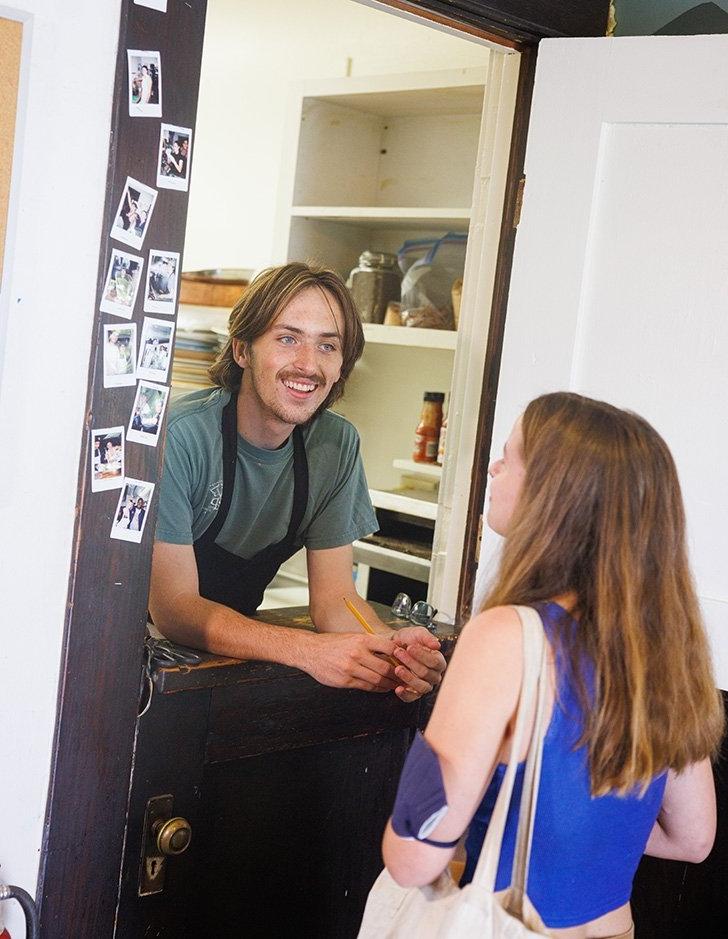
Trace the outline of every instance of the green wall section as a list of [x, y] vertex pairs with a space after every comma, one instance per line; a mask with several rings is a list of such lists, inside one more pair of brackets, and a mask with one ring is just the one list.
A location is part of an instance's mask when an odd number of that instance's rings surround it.
[[616, 16], [615, 36], [658, 35], [687, 35], [728, 33], [728, 0], [712, 0], [708, 2], [697, 3], [693, 0], [615, 0]]

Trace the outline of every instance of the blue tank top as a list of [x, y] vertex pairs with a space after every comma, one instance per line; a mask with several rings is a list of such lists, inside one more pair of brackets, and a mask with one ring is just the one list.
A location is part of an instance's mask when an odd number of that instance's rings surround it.
[[[557, 655], [556, 670], [559, 693], [544, 740], [542, 766], [527, 885], [528, 895], [548, 928], [562, 928], [581, 925], [626, 903], [630, 898], [633, 878], [662, 802], [667, 773], [656, 776], [644, 794], [591, 796], [586, 747], [573, 748], [581, 733], [581, 710], [565, 664]], [[500, 763], [471, 824], [466, 841], [467, 861], [461, 884], [470, 883], [506, 768]], [[504, 890], [510, 883], [525, 762], [518, 766], [502, 847], [495, 889]], [[536, 605], [550, 643], [556, 629], [573, 629], [579, 626], [559, 605], [549, 602]], [[587, 674], [587, 685], [593, 685], [593, 675]]]

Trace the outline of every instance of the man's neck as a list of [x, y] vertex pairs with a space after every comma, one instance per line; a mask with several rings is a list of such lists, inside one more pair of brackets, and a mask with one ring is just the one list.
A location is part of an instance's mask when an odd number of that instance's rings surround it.
[[251, 444], [262, 449], [275, 450], [282, 446], [291, 435], [295, 425], [284, 422], [272, 415], [262, 413], [258, 402], [254, 395], [245, 393], [244, 383], [239, 390], [237, 402], [237, 432]]

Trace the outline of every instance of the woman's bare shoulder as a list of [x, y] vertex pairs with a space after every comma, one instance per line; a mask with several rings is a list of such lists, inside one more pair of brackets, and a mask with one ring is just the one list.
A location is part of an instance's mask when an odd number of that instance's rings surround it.
[[483, 611], [472, 617], [462, 630], [458, 643], [486, 644], [503, 643], [509, 645], [520, 642], [522, 630], [520, 618], [514, 606], [496, 606]]
[[522, 655], [522, 626], [517, 612], [512, 606], [497, 606], [481, 612], [472, 617], [464, 627], [458, 639], [456, 650], [459, 659], [474, 662], [487, 663], [490, 669], [519, 665]]
[[[449, 752], [464, 739], [479, 739], [492, 750], [491, 759], [495, 757], [502, 736], [516, 705], [520, 685], [522, 665], [522, 630], [517, 612], [511, 607], [494, 607], [476, 615], [467, 623], [458, 639], [451, 662], [445, 674], [428, 732], [428, 738], [440, 753]], [[453, 718], [460, 728], [455, 736], [453, 730]]]

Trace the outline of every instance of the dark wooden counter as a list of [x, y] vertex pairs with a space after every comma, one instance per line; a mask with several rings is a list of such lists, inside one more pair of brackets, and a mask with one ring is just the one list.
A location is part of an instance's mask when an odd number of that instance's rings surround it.
[[[379, 841], [392, 804], [402, 763], [414, 730], [426, 720], [430, 699], [405, 706], [393, 695], [325, 688], [299, 670], [265, 662], [241, 661], [203, 654], [199, 665], [155, 670], [152, 705], [139, 721], [116, 934], [123, 939], [141, 937], [310, 937], [341, 939], [355, 936], [368, 890], [381, 868]], [[163, 893], [138, 897], [143, 821], [149, 798], [172, 794], [175, 814], [187, 818], [193, 829], [192, 845], [185, 853], [167, 861]], [[266, 621], [299, 628], [312, 628], [305, 608], [262, 613]], [[455, 637], [443, 632], [443, 651], [449, 652]], [[379, 607], [378, 614], [387, 622], [388, 611]]]

